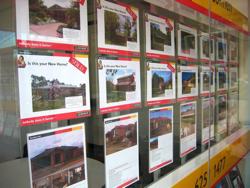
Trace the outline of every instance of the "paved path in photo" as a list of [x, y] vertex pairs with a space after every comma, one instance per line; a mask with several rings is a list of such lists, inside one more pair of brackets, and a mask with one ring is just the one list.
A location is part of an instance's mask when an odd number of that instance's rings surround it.
[[58, 37], [57, 31], [56, 31], [58, 27], [59, 26], [64, 24], [62, 23], [49, 23], [51, 24], [37, 25], [30, 25], [31, 34], [32, 33], [36, 33], [34, 34], [45, 36]]

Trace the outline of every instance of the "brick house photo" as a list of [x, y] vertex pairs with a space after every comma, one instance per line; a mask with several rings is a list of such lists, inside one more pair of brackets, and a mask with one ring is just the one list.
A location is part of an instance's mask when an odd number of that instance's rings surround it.
[[106, 144], [106, 155], [108, 155], [125, 149], [133, 146], [137, 144], [137, 122], [133, 123], [123, 125], [119, 125], [115, 126], [109, 131], [105, 134]]
[[134, 71], [130, 69], [123, 70], [121, 69], [107, 69], [106, 72], [106, 85], [107, 97], [107, 101], [108, 103], [115, 102], [126, 101], [126, 93], [131, 92], [135, 92], [136, 90], [136, 75]]
[[82, 98], [82, 105], [86, 105], [86, 84], [79, 84], [78, 86], [61, 82], [57, 79], [51, 80], [47, 80], [45, 77], [41, 76], [31, 75], [32, 81], [32, 98], [33, 110], [34, 112], [48, 110], [65, 108], [65, 99], [66, 97], [70, 97], [81, 96]]

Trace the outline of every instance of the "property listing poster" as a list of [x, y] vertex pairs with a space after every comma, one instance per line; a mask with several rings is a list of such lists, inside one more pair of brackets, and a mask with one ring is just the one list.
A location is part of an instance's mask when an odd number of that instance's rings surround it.
[[233, 93], [229, 96], [228, 107], [228, 121], [229, 129], [229, 133], [232, 133], [240, 128], [239, 125], [240, 127], [239, 120], [239, 97], [238, 93]]
[[[210, 97], [212, 98], [203, 98], [202, 101], [202, 144], [205, 144], [209, 142], [209, 140], [210, 140], [214, 138], [214, 119], [215, 101], [214, 97]], [[209, 133], [209, 129], [210, 131], [210, 136]], [[210, 125], [210, 129], [209, 127]]]
[[176, 89], [175, 68], [175, 64], [170, 62], [153, 63], [149, 61], [147, 63], [147, 104], [150, 105], [157, 105], [169, 103], [174, 102], [175, 100], [176, 92], [175, 94]]
[[151, 173], [173, 162], [173, 106], [166, 106], [166, 107], [150, 109], [149, 112], [149, 172]]
[[216, 55], [217, 53], [216, 59], [218, 63], [222, 63], [227, 62], [227, 57], [228, 59], [227, 52], [227, 41], [225, 39], [221, 38], [217, 38], [216, 43]]
[[17, 57], [19, 91], [20, 111], [20, 122], [21, 126], [51, 122], [67, 119], [71, 119], [83, 117], [90, 115], [90, 105], [89, 82], [88, 57], [87, 55], [78, 55], [70, 56], [72, 55], [61, 54], [58, 56], [50, 54], [44, 55], [34, 55], [18, 54]]
[[179, 66], [178, 69], [178, 79], [177, 77], [178, 83], [178, 98], [181, 99], [181, 98], [186, 99], [191, 99], [194, 97], [198, 96], [198, 66], [194, 66], [196, 65], [192, 66]]
[[197, 38], [197, 30], [188, 26], [183, 25], [179, 24], [178, 33], [178, 55], [179, 59], [189, 60], [196, 59], [197, 59], [198, 55]]
[[217, 99], [217, 133], [219, 134], [223, 134], [227, 132], [227, 95], [225, 94], [223, 95], [219, 95]]
[[97, 8], [97, 15], [98, 49], [99, 53], [104, 54], [116, 55], [120, 55], [139, 56], [140, 49], [139, 34], [139, 16], [138, 9], [129, 5], [120, 2], [114, 3], [104, 0], [96, 0]]
[[42, 187], [57, 187], [80, 188], [87, 188], [88, 186], [87, 168], [86, 157], [86, 152], [85, 131], [84, 124], [79, 124], [77, 125], [69, 126], [67, 127], [33, 133], [27, 135], [28, 156], [31, 188]]
[[[210, 59], [213, 63], [215, 60], [215, 53], [214, 46], [215, 48], [215, 43], [213, 38], [209, 38], [209, 34], [207, 33], [203, 33], [202, 31], [200, 38], [200, 57], [201, 61], [205, 62], [209, 62]], [[210, 47], [210, 52], [209, 50]]]
[[64, 50], [73, 51], [88, 52], [88, 35], [87, 12], [87, 1], [83, 0], [41, 0], [37, 1], [25, 0], [16, 0], [16, 14], [17, 46], [20, 48], [34, 48], [45, 49]]
[[232, 89], [237, 89], [238, 87], [238, 67], [230, 67], [229, 70], [229, 88]]
[[146, 28], [146, 56], [149, 58], [159, 58], [164, 59], [166, 58], [175, 56], [175, 51], [174, 30], [174, 22], [171, 20], [165, 17], [160, 17], [156, 16], [146, 13], [145, 16], [146, 24], [145, 22]]
[[238, 52], [239, 54], [238, 49], [238, 42], [234, 40], [230, 40], [229, 45], [229, 62], [232, 64], [237, 64], [239, 59], [238, 58]]
[[209, 66], [201, 66], [200, 79], [201, 88], [200, 86], [200, 92], [202, 96], [206, 96], [210, 93], [208, 92], [214, 93], [215, 91], [215, 68], [213, 67], [210, 68]]
[[223, 91], [228, 89], [228, 83], [227, 79], [228, 81], [227, 74], [227, 68], [225, 67], [217, 67], [217, 90], [219, 91]]
[[105, 146], [105, 170], [106, 186], [104, 187], [111, 188], [124, 188], [134, 183], [139, 180], [139, 164], [138, 129], [138, 113], [131, 114], [110, 118], [104, 119], [104, 130], [105, 136], [104, 134], [105, 142], [104, 140]]
[[194, 102], [182, 103], [180, 106], [180, 157], [184, 157], [185, 156], [196, 149], [197, 145], [196, 140], [197, 118], [196, 105], [196, 101], [192, 101]]
[[139, 59], [123, 60], [98, 59], [99, 84], [99, 103], [100, 113], [103, 114], [117, 111], [126, 110], [140, 106], [141, 98], [140, 74], [140, 66]]

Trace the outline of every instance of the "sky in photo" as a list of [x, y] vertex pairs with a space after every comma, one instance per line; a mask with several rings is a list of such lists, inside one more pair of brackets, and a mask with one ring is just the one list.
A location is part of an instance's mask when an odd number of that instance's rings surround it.
[[[130, 76], [128, 75], [134, 74], [135, 76], [135, 71], [134, 71], [131, 69], [115, 69], [118, 71], [113, 75], [109, 73], [110, 74], [106, 74], [106, 80], [112, 81], [113, 84], [117, 84], [117, 79], [125, 76]], [[108, 69], [106, 70], [110, 70], [112, 69]]]
[[[131, 118], [124, 120], [122, 120], [110, 123], [106, 123], [105, 126], [105, 134], [113, 129], [114, 127], [119, 126], [126, 126], [130, 124], [135, 124], [137, 122], [137, 118], [135, 117], [136, 118]], [[120, 118], [119, 116], [118, 119]]]
[[45, 6], [47, 6], [49, 8], [54, 5], [56, 4], [62, 7], [66, 7], [64, 8], [70, 7], [72, 1], [75, 1], [73, 0], [43, 0]]
[[162, 117], [166, 117], [170, 119], [172, 119], [172, 117], [173, 111], [171, 110], [163, 110], [159, 111], [151, 111], [150, 114], [150, 119], [155, 118]]
[[72, 132], [67, 132], [59, 134], [47, 136], [31, 140], [28, 141], [29, 157], [29, 158], [33, 158], [47, 149], [64, 146], [72, 146], [83, 147], [83, 132], [81, 128], [80, 130], [70, 131]]
[[181, 111], [182, 113], [192, 109], [195, 109], [195, 103], [191, 103], [191, 104], [182, 105], [181, 107]]
[[192, 76], [195, 76], [195, 72], [182, 72], [182, 80], [187, 80], [185, 81], [189, 80]]
[[172, 77], [172, 72], [170, 71], [166, 71], [152, 70], [152, 77], [155, 73], [156, 74], [164, 79], [164, 83], [165, 82], [169, 81]]

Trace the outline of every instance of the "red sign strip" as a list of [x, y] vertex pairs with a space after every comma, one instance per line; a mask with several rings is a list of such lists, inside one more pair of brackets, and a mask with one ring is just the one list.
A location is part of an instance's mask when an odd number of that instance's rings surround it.
[[180, 157], [183, 157], [190, 153], [196, 149], [196, 147], [193, 147], [180, 154]]
[[103, 114], [109, 113], [122, 111], [123, 110], [127, 110], [135, 108], [136, 108], [140, 107], [138, 105], [141, 103], [131, 103], [133, 104], [128, 104], [116, 106], [111, 107], [103, 108], [100, 109], [100, 113]]
[[17, 47], [20, 48], [26, 48], [39, 49], [43, 49], [60, 50], [74, 51], [81, 52], [88, 52], [88, 47], [83, 45], [67, 44], [61, 43], [57, 43], [47, 42], [39, 41], [21, 40], [16, 40]]
[[139, 57], [141, 55], [139, 54], [141, 53], [137, 52], [122, 50], [111, 49], [105, 48], [98, 48], [99, 53], [101, 54], [116, 55], [131, 56]]
[[159, 54], [153, 53], [146, 53], [147, 58], [152, 58], [163, 59], [167, 59], [174, 58], [174, 56], [166, 55]]
[[130, 15], [133, 19], [135, 21], [137, 19], [137, 15], [135, 14], [131, 8], [131, 6], [122, 2], [117, 2], [117, 4], [126, 8], [126, 10]]
[[71, 132], [72, 130], [72, 128], [67, 128], [69, 129], [65, 129], [59, 130], [54, 132], [54, 134], [61, 134], [67, 132]]
[[20, 126], [28, 126], [36, 124], [40, 124], [52, 122], [58, 121], [62, 120], [73, 119], [79, 118], [86, 117], [90, 116], [91, 114], [89, 110], [84, 110], [86, 111], [81, 111], [75, 112], [65, 113], [53, 115], [42, 116], [29, 118], [25, 118], [20, 120]]
[[168, 26], [171, 32], [173, 29], [173, 27], [169, 19], [167, 18], [166, 17], [165, 21]]
[[84, 6], [85, 0], [79, 0], [79, 2], [82, 6], [83, 4]]
[[164, 162], [152, 168], [150, 168], [149, 172], [150, 170], [150, 173], [155, 171], [173, 162], [174, 161], [170, 160], [165, 162]]
[[87, 70], [87, 67], [85, 66], [79, 61], [75, 58], [74, 57], [70, 57], [69, 62], [70, 63], [74, 66], [79, 70], [85, 74]]
[[178, 59], [186, 61], [195, 62], [199, 61], [196, 59], [183, 56], [178, 56]]
[[126, 182], [121, 185], [117, 186], [117, 188], [123, 188], [128, 186], [136, 182], [137, 180], [138, 182], [138, 178], [137, 177], [135, 178], [130, 180]]
[[176, 100], [174, 99], [170, 99], [168, 100], [163, 100], [149, 101], [147, 103], [148, 106], [160, 105], [167, 104], [172, 104], [176, 102]]

